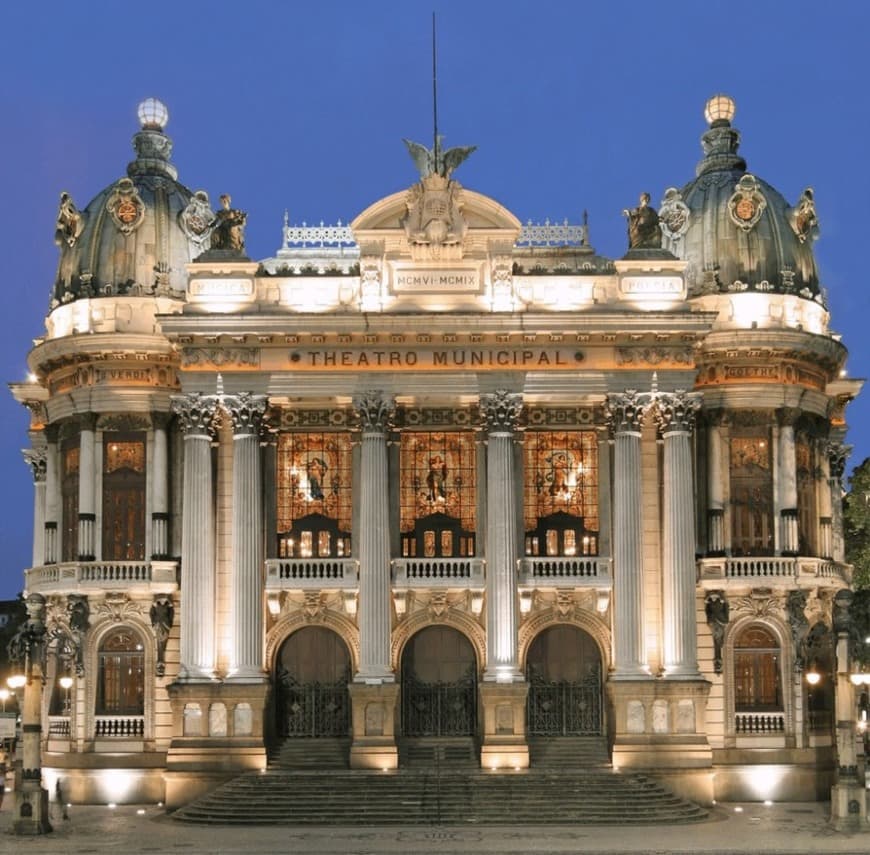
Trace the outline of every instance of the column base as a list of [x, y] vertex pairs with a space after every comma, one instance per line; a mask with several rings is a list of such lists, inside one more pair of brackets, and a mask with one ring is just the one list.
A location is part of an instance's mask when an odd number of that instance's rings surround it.
[[398, 769], [398, 753], [395, 725], [399, 686], [394, 682], [375, 684], [359, 682], [355, 680], [349, 686], [352, 708], [352, 742], [350, 750], [350, 767], [356, 769], [378, 769], [386, 771]]
[[840, 781], [831, 788], [831, 822], [839, 829], [847, 830], [849, 829], [864, 828], [867, 820], [867, 792], [859, 781]]
[[378, 671], [366, 672], [360, 671], [353, 676], [353, 684], [376, 685], [387, 685], [396, 683], [395, 673], [391, 671]]
[[45, 834], [52, 832], [53, 828], [49, 820], [49, 796], [47, 790], [40, 785], [23, 784], [21, 790], [15, 792], [15, 801], [13, 809], [13, 819], [10, 830], [10, 834], [24, 836], [33, 836]]
[[482, 682], [479, 686], [480, 707], [482, 712], [483, 732], [480, 757], [481, 766], [486, 769], [524, 769], [529, 767], [529, 751], [526, 735], [526, 703], [529, 687], [527, 681], [517, 682]]
[[653, 679], [647, 666], [639, 665], [635, 667], [627, 667], [613, 672], [608, 679], [611, 681], [647, 681]]
[[237, 683], [252, 684], [263, 683], [267, 681], [267, 675], [259, 668], [241, 668], [227, 674], [224, 683]]
[[218, 679], [213, 669], [202, 669], [181, 665], [176, 681], [178, 683], [219, 683]]

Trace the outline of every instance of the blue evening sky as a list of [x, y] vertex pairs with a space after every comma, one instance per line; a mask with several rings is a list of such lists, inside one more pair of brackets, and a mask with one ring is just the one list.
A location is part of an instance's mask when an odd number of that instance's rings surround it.
[[[656, 206], [666, 188], [689, 181], [699, 158], [705, 98], [720, 90], [734, 96], [748, 169], [775, 185], [792, 204], [807, 185], [814, 186], [822, 233], [816, 251], [836, 330], [850, 349], [849, 374], [858, 377], [868, 374], [868, 249], [870, 245], [870, 183], [866, 45], [870, 26], [870, 3], [755, 0], [641, 2], [472, 2], [261, 2], [257, 0], [130, 3], [92, 1], [8, 3], [0, 36], [0, 175], [0, 232], [4, 241], [5, 332], [0, 341], [0, 366], [6, 381], [24, 380], [30, 340], [41, 335], [57, 258], [53, 235], [59, 192], [67, 189], [80, 207], [125, 172], [139, 99], [153, 95], [167, 102], [180, 179], [192, 189], [206, 189], [213, 200], [226, 191], [248, 213], [247, 244], [251, 257], [267, 257], [279, 246], [283, 211], [289, 209], [292, 223], [347, 220], [379, 198], [411, 185], [417, 175], [400, 139], [431, 140], [430, 12], [439, 15], [439, 125], [449, 145], [479, 145], [457, 176], [464, 186], [496, 198], [522, 220], [569, 219], [577, 223], [588, 209], [592, 244], [611, 258], [625, 252], [625, 227], [620, 211], [648, 189]], [[19, 450], [28, 445], [26, 412], [8, 394], [0, 395], [0, 597], [15, 595], [30, 562], [33, 487]], [[870, 455], [870, 391], [849, 409], [854, 465]]]

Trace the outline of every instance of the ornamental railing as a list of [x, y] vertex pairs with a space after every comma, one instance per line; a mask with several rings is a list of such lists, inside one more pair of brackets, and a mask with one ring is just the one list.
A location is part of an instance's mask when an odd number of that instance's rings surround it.
[[298, 248], [343, 247], [356, 247], [356, 242], [349, 226], [340, 221], [334, 225], [328, 225], [321, 221], [319, 225], [310, 226], [304, 222], [299, 226], [291, 226], [285, 222], [283, 230], [283, 242], [282, 249]]
[[271, 559], [266, 562], [266, 590], [278, 590], [292, 588], [351, 588], [356, 586], [358, 581], [358, 560], [351, 558], [293, 558], [291, 559]]
[[70, 720], [69, 716], [49, 716], [48, 721], [48, 734], [49, 738], [64, 739], [69, 738], [71, 733]]
[[711, 583], [716, 581], [733, 582], [743, 584], [770, 584], [779, 581], [784, 584], [792, 584], [802, 579], [830, 580], [835, 583], [840, 581], [848, 583], [850, 579], [849, 566], [828, 559], [812, 557], [752, 556], [754, 557], [728, 557], [700, 559], [698, 563], [699, 581]]
[[547, 218], [544, 223], [536, 224], [529, 221], [522, 227], [516, 246], [521, 247], [555, 247], [568, 246], [583, 247], [588, 246], [588, 226], [571, 224], [566, 219], [561, 223], [551, 222]]
[[785, 733], [785, 714], [781, 712], [774, 712], [770, 713], [735, 713], [735, 732], [739, 735], [772, 735]]
[[95, 719], [95, 738], [142, 738], [144, 734], [144, 716], [120, 716], [98, 715]]
[[605, 557], [527, 557], [519, 560], [519, 584], [524, 585], [554, 583], [568, 581], [574, 586], [588, 585], [595, 587], [610, 586], [612, 582], [610, 568], [612, 559]]
[[482, 586], [484, 582], [484, 561], [480, 558], [436, 558], [401, 558], [392, 560], [393, 584], [399, 587], [453, 587], [457, 586], [470, 587]]
[[44, 592], [48, 590], [55, 590], [80, 587], [86, 588], [127, 587], [138, 585], [149, 585], [153, 583], [177, 583], [177, 561], [89, 561], [87, 562], [67, 562], [30, 568], [25, 571], [25, 586], [28, 591]]

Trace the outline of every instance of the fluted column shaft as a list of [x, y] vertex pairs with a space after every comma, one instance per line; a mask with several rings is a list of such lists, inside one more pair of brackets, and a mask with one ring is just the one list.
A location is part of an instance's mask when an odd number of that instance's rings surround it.
[[656, 413], [664, 443], [663, 500], [663, 584], [664, 666], [665, 676], [669, 678], [700, 679], [697, 657], [696, 579], [695, 558], [695, 524], [693, 490], [691, 436], [697, 410], [700, 406], [700, 396], [692, 393], [678, 392], [658, 395]]
[[518, 559], [517, 516], [514, 468], [514, 430], [523, 405], [521, 395], [504, 391], [481, 395], [481, 410], [485, 420], [487, 433], [487, 507], [485, 544], [486, 557], [487, 657], [484, 681], [517, 682], [523, 679], [518, 660], [518, 616], [517, 563]]
[[843, 532], [843, 477], [845, 470], [846, 461], [853, 447], [837, 441], [830, 441], [827, 446], [830, 476], [829, 481], [831, 504], [831, 536], [832, 542], [831, 551], [833, 560], [840, 562], [845, 562], [845, 546]]
[[25, 461], [30, 465], [34, 480], [33, 536], [31, 567], [40, 566], [44, 561], [45, 554], [44, 537], [45, 514], [46, 478], [46, 451], [44, 447], [23, 450]]
[[45, 513], [44, 532], [44, 564], [55, 564], [58, 559], [58, 522], [60, 498], [59, 493], [59, 459], [56, 428], [50, 426], [46, 431]]
[[714, 418], [708, 425], [707, 438], [707, 504], [708, 508], [707, 553], [713, 555], [719, 555], [724, 554], [725, 545], [724, 532], [724, 488], [722, 450], [722, 429], [719, 421]]
[[780, 552], [785, 555], [796, 555], [798, 551], [798, 508], [795, 440], [794, 423], [795, 413], [791, 411], [780, 411], [781, 419], [778, 442], [778, 491], [780, 514]]
[[391, 614], [391, 590], [389, 520], [389, 492], [387, 438], [394, 410], [393, 399], [379, 391], [370, 391], [354, 397], [354, 406], [360, 418], [362, 431], [361, 452], [359, 539], [359, 598], [360, 668], [354, 679], [358, 682], [375, 683], [394, 682], [395, 677], [390, 660]]
[[233, 474], [231, 618], [232, 634], [228, 680], [240, 682], [259, 682], [266, 678], [263, 669], [263, 651], [262, 510], [262, 475], [259, 437], [267, 401], [265, 396], [242, 394], [224, 397], [223, 404], [232, 418], [234, 433]]
[[168, 531], [169, 516], [168, 512], [169, 490], [168, 439], [165, 413], [154, 413], [153, 418], [152, 477], [152, 512], [151, 535], [151, 552], [153, 558], [166, 558], [169, 554]]
[[82, 417], [79, 438], [78, 530], [78, 559], [84, 561], [95, 560], [95, 513], [96, 509], [95, 494], [95, 447], [96, 441], [94, 416]]
[[649, 676], [646, 660], [644, 628], [643, 590], [642, 494], [641, 489], [641, 429], [644, 416], [651, 403], [651, 396], [630, 392], [608, 396], [607, 404], [614, 435], [614, 495], [613, 518], [614, 603], [613, 614], [614, 649], [614, 679], [629, 679]]
[[194, 682], [214, 679], [215, 655], [215, 565], [214, 520], [212, 504], [212, 477], [211, 448], [218, 397], [194, 395], [172, 398], [172, 409], [179, 417], [184, 433], [184, 452], [181, 575], [181, 629], [179, 682]]

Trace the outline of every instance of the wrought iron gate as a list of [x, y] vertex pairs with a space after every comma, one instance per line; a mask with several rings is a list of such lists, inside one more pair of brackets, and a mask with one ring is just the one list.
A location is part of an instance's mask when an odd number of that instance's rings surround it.
[[587, 676], [577, 681], [549, 681], [533, 673], [528, 676], [530, 685], [527, 706], [528, 731], [530, 735], [566, 736], [599, 735], [603, 733], [602, 720], [602, 697], [600, 671], [599, 667], [594, 667]]
[[454, 682], [423, 682], [408, 673], [403, 674], [402, 694], [403, 734], [407, 737], [442, 736], [474, 736], [477, 715], [475, 678], [472, 674]]
[[316, 682], [299, 683], [286, 674], [279, 682], [278, 691], [279, 713], [279, 728], [283, 737], [343, 737], [348, 735], [350, 723], [350, 706], [347, 678], [331, 683]]

